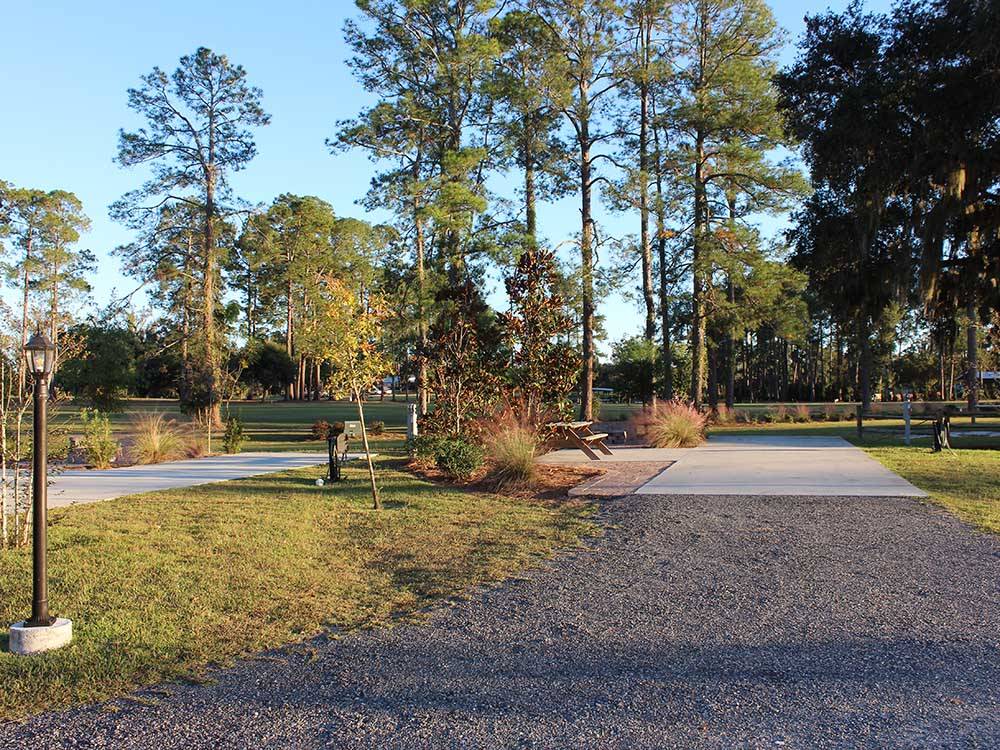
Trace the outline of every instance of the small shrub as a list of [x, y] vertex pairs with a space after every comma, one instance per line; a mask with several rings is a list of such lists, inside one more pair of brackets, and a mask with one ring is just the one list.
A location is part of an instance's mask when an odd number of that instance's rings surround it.
[[176, 428], [176, 423], [172, 420], [167, 420], [162, 413], [153, 413], [140, 416], [133, 423], [134, 442], [131, 450], [135, 460], [142, 464], [151, 464], [174, 460], [185, 454], [184, 441]]
[[802, 423], [807, 423], [811, 421], [811, 412], [806, 404], [800, 403], [796, 405], [793, 418], [795, 422]]
[[385, 429], [385, 425], [384, 421], [380, 420], [375, 420], [370, 422], [367, 426], [367, 431], [372, 435], [380, 435], [384, 433]]
[[450, 438], [440, 442], [437, 448], [435, 459], [436, 466], [450, 477], [457, 480], [468, 480], [484, 463], [484, 453], [481, 447], [462, 438]]
[[645, 433], [652, 446], [662, 448], [691, 448], [701, 444], [704, 440], [708, 417], [692, 405], [678, 401], [659, 404], [654, 409], [645, 409], [639, 419], [645, 427]]
[[436, 461], [436, 457], [439, 445], [447, 439], [443, 436], [432, 434], [421, 434], [407, 442], [407, 451], [411, 459], [415, 463], [425, 465], [432, 465]]
[[110, 423], [108, 416], [96, 410], [86, 409], [80, 414], [84, 432], [82, 446], [87, 462], [99, 469], [108, 469], [117, 456], [119, 449], [118, 441], [113, 438]]
[[315, 421], [312, 426], [311, 433], [312, 440], [327, 440], [331, 429], [330, 423], [325, 420], [321, 419]]
[[230, 416], [225, 422], [223, 441], [224, 448], [226, 453], [231, 454], [239, 453], [247, 439], [243, 421], [237, 416]]
[[527, 485], [534, 481], [536, 474], [535, 459], [539, 442], [538, 433], [529, 426], [515, 423], [501, 426], [486, 438], [486, 451], [492, 465], [491, 478], [498, 487], [514, 487]]
[[784, 404], [778, 404], [774, 411], [774, 417], [773, 421], [776, 423], [786, 423], [792, 421], [792, 417], [786, 405]]

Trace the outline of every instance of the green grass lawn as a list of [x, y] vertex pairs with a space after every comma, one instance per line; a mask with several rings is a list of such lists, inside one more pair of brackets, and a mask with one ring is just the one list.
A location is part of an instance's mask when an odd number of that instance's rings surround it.
[[[311, 425], [318, 420], [335, 421], [358, 420], [356, 403], [340, 401], [322, 401], [315, 402], [285, 403], [281, 402], [266, 404], [243, 402], [231, 404], [230, 410], [245, 422], [249, 439], [244, 447], [244, 451], [278, 451], [325, 450], [325, 442], [311, 440]], [[406, 403], [387, 400], [366, 402], [364, 406], [366, 422], [382, 421], [390, 432], [398, 436], [404, 433], [407, 408]]]
[[876, 459], [915, 485], [931, 494], [933, 500], [969, 523], [994, 533], [1000, 533], [1000, 451], [969, 448], [932, 453], [928, 448], [893, 446], [868, 446], [864, 449]]
[[[385, 508], [372, 511], [363, 468], [350, 467], [346, 482], [318, 489], [313, 481], [324, 472], [320, 467], [217, 484], [148, 494], [52, 511], [49, 544], [51, 610], [74, 621], [74, 642], [64, 649], [28, 659], [6, 653], [6, 633], [0, 630], [0, 720], [73, 703], [94, 701], [125, 693], [134, 687], [178, 679], [199, 679], [206, 667], [307, 638], [331, 626], [343, 629], [386, 624], [442, 597], [459, 595], [476, 583], [501, 580], [593, 530], [589, 506], [578, 504], [546, 505], [433, 485], [402, 471], [397, 459], [383, 458], [379, 475]], [[31, 551], [0, 551], [0, 628], [30, 613]]]

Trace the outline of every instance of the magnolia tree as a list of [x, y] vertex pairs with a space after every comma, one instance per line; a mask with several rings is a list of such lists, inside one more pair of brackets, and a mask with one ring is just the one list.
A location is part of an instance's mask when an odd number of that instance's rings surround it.
[[392, 366], [378, 346], [379, 335], [385, 315], [381, 299], [371, 294], [363, 295], [337, 278], [328, 276], [321, 279], [312, 317], [302, 337], [303, 351], [320, 361], [327, 361], [332, 367], [327, 386], [333, 395], [348, 396], [356, 402], [369, 474], [374, 509], [381, 508], [369, 445], [363, 405], [365, 395], [373, 384], [392, 371]]

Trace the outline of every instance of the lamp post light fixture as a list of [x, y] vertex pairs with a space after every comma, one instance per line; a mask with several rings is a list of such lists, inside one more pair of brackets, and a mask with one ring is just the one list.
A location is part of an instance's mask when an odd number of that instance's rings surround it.
[[34, 381], [32, 500], [33, 580], [32, 613], [30, 619], [11, 626], [9, 638], [10, 651], [25, 655], [51, 650], [69, 643], [72, 636], [72, 621], [49, 614], [47, 596], [47, 439], [47, 411], [48, 385], [54, 369], [55, 346], [43, 333], [37, 331], [24, 346], [26, 366]]

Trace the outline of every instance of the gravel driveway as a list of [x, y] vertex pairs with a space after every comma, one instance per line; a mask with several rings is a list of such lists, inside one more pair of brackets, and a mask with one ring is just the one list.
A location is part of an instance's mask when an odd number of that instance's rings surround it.
[[356, 634], [250, 660], [216, 674], [217, 683], [204, 686], [169, 686], [132, 701], [38, 717], [24, 726], [0, 725], [0, 747], [229, 748], [409, 748], [920, 747], [1000, 747], [1000, 539], [972, 531], [944, 512], [911, 499], [642, 496], [605, 502], [606, 534], [583, 549], [563, 553], [545, 569], [434, 611], [428, 622]]

